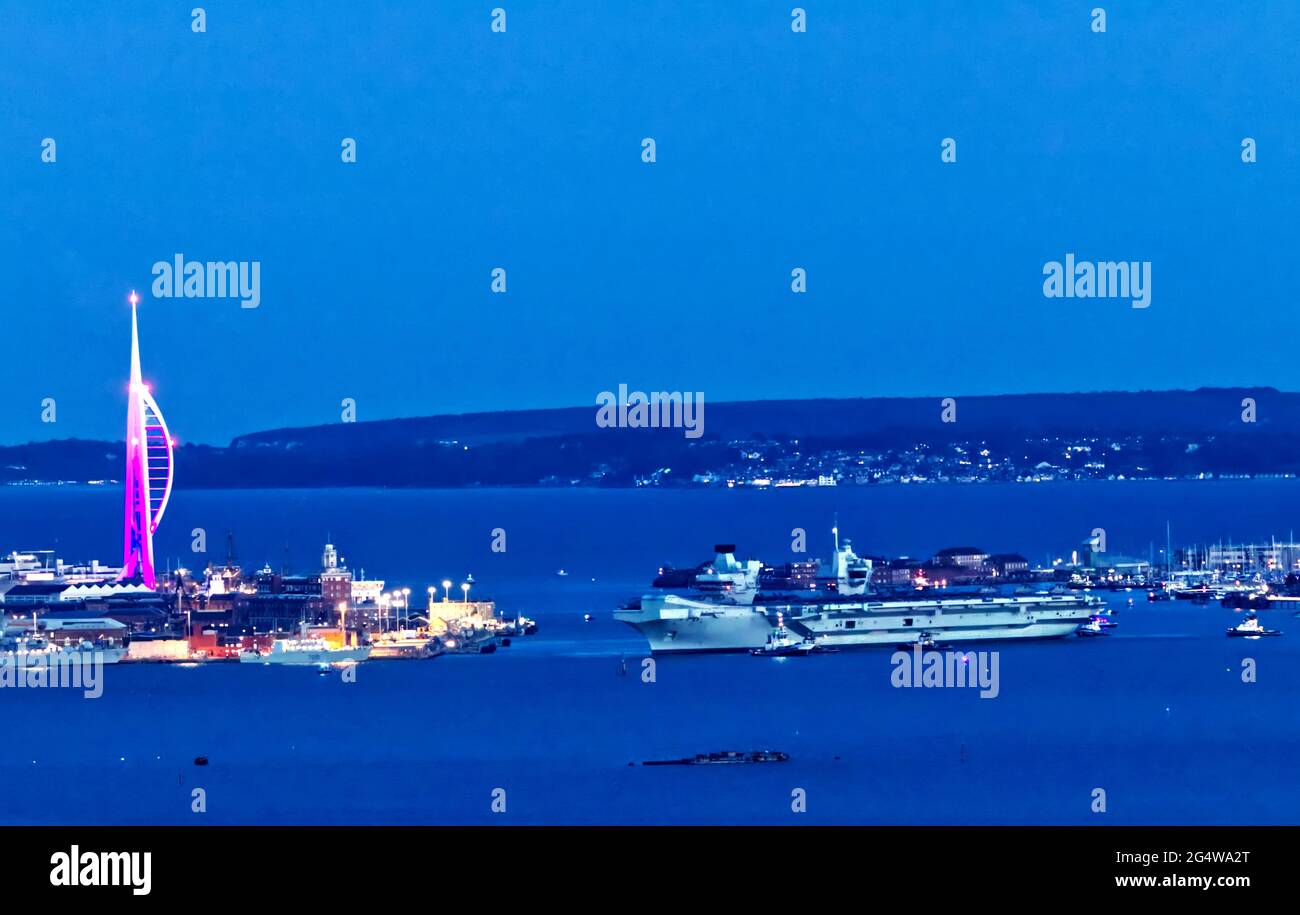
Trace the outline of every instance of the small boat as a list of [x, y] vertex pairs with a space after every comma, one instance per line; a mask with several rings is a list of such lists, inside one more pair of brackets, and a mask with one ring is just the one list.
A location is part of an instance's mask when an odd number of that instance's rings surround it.
[[1114, 620], [1110, 618], [1109, 614], [1103, 612], [1093, 615], [1090, 619], [1090, 623], [1095, 623], [1103, 629], [1111, 629], [1116, 628], [1118, 624]]
[[750, 650], [750, 655], [766, 657], [780, 657], [803, 656], [811, 654], [836, 653], [837, 649], [820, 645], [812, 638], [795, 638], [784, 626], [780, 614], [778, 614], [778, 624], [769, 634], [764, 646]]
[[770, 633], [764, 646], [750, 650], [750, 655], [766, 657], [781, 657], [800, 656], [812, 653], [816, 645], [811, 640], [797, 639], [789, 635], [782, 626]]
[[924, 651], [950, 651], [952, 647], [950, 643], [936, 641], [932, 632], [924, 631], [919, 634], [918, 639], [914, 642], [907, 642], [901, 643], [897, 646], [899, 650], [906, 651], [910, 651], [918, 645]]
[[570, 574], [564, 569], [562, 568], [557, 570], [556, 575], [560, 577], [566, 577]]
[[591, 622], [594, 618], [592, 614], [588, 613], [584, 615], [584, 621]]
[[1091, 618], [1088, 623], [1082, 624], [1076, 629], [1076, 633], [1079, 637], [1092, 638], [1109, 635], [1109, 633], [1096, 618]]
[[1236, 626], [1225, 631], [1228, 637], [1239, 637], [1256, 638], [1266, 636], [1282, 636], [1282, 631], [1268, 629], [1262, 626], [1254, 613], [1249, 613], [1243, 621]]

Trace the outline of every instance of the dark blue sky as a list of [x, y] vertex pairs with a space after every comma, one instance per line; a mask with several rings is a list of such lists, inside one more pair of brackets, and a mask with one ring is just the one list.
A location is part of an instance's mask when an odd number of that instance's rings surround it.
[[[1297, 390], [1294, 221], [1297, 196], [1300, 3], [807, 2], [808, 33], [790, 32], [791, 2], [563, 2], [207, 3], [207, 34], [190, 32], [190, 2], [26, 2], [0, 2], [0, 261], [4, 269], [3, 441], [121, 434], [131, 286], [141, 289], [144, 368], [179, 439], [220, 443], [243, 431], [338, 420], [340, 399], [356, 398], [360, 419], [589, 403], [621, 382], [646, 389], [704, 391], [707, 400], [866, 395], [930, 395], [1266, 384]], [[150, 298], [151, 264], [180, 253], [201, 260], [260, 260], [262, 307], [243, 311], [234, 300]], [[1152, 261], [1152, 306], [1135, 311], [1125, 301], [1043, 298], [1042, 264], [1070, 252], [1082, 259]], [[940, 164], [941, 138], [958, 139], [958, 164]], [[507, 7], [508, 33], [489, 31], [489, 9]], [[793, 266], [808, 268], [809, 292], [789, 292]], [[491, 295], [489, 272], [507, 268], [509, 293]], [[1107, 34], [1091, 32], [1089, 9], [1107, 7]], [[1240, 140], [1258, 140], [1259, 163], [1241, 164]], [[340, 162], [341, 138], [358, 139], [358, 163]], [[58, 423], [40, 423], [41, 398], [57, 399]], [[640, 140], [655, 137], [659, 161], [642, 164]], [[57, 139], [58, 163], [39, 161], [45, 136]]]

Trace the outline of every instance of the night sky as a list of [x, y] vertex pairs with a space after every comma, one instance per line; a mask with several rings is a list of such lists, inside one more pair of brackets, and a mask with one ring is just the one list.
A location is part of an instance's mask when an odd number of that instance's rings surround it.
[[[0, 442], [122, 435], [129, 350], [129, 289], [140, 289], [144, 370], [179, 440], [224, 443], [239, 432], [338, 421], [343, 397], [356, 399], [359, 420], [439, 413], [590, 404], [616, 386], [704, 392], [706, 400], [1176, 388], [1250, 383], [1298, 390], [1295, 222], [1300, 154], [1300, 3], [807, 1], [807, 33], [791, 32], [790, 2], [320, 2], [43, 2], [0, 2], [0, 237], [5, 335]], [[261, 307], [243, 310], [235, 299], [154, 299], [150, 267], [179, 253], [191, 259], [260, 261]], [[1152, 261], [1152, 301], [1044, 298], [1042, 265], [1070, 253], [1082, 260]], [[792, 268], [807, 268], [808, 292], [790, 291]], [[957, 163], [940, 162], [942, 138], [957, 139]], [[507, 32], [491, 32], [491, 7], [507, 9]], [[207, 32], [191, 31], [191, 8], [206, 7]], [[1107, 8], [1106, 33], [1092, 32], [1090, 9]], [[507, 269], [507, 293], [490, 292], [494, 267]], [[1258, 162], [1241, 162], [1242, 138], [1257, 140]], [[342, 138], [356, 138], [357, 162], [340, 161]], [[43, 397], [57, 401], [57, 423], [41, 423]], [[657, 162], [642, 163], [642, 138], [656, 139]], [[43, 138], [57, 141], [57, 162], [42, 162]]]

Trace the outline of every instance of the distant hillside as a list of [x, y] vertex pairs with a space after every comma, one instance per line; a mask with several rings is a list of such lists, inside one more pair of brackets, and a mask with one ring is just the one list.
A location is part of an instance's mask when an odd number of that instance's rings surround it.
[[[706, 403], [705, 437], [727, 439], [763, 436], [845, 436], [881, 444], [896, 443], [896, 436], [925, 433], [934, 441], [955, 440], [979, 434], [1036, 432], [1046, 434], [1092, 432], [1125, 434], [1152, 431], [1153, 416], [1159, 419], [1159, 428], [1174, 432], [1240, 431], [1242, 398], [1255, 397], [1259, 407], [1258, 426], [1296, 425], [1300, 418], [1300, 394], [1279, 392], [1272, 388], [1236, 388], [1187, 391], [1005, 395], [958, 397], [958, 423], [940, 422], [940, 397], [827, 399]], [[363, 439], [387, 446], [454, 439], [471, 444], [595, 433], [594, 407], [449, 415], [275, 430], [237, 437], [230, 447], [338, 445]]]
[[[183, 445], [177, 455], [178, 476], [185, 487], [567, 485], [629, 485], [652, 476], [657, 483], [689, 482], [694, 476], [736, 472], [758, 459], [789, 474], [814, 473], [837, 453], [860, 453], [884, 466], [920, 461], [913, 452], [955, 453], [976, 442], [1007, 461], [998, 478], [1057, 460], [1063, 441], [1096, 440], [1097, 458], [1075, 462], [1093, 474], [1165, 475], [1300, 472], [1300, 395], [1262, 387], [1158, 392], [1119, 392], [956, 397], [956, 422], [942, 423], [940, 398], [881, 398], [705, 403], [703, 437], [687, 440], [680, 429], [599, 429], [594, 407], [449, 415], [273, 430], [240, 436], [227, 447]], [[0, 448], [0, 482], [118, 479], [124, 453], [120, 443], [63, 440]], [[1242, 422], [1242, 399], [1256, 400], [1257, 423]]]

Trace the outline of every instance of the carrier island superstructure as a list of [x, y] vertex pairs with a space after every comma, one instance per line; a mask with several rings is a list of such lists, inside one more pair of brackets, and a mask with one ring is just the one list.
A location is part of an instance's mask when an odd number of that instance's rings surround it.
[[877, 596], [871, 593], [871, 561], [854, 555], [850, 541], [839, 542], [838, 538], [823, 587], [809, 595], [760, 594], [759, 575], [762, 565], [758, 560], [737, 561], [732, 544], [718, 544], [715, 559], [682, 591], [656, 590], [615, 611], [615, 617], [641, 632], [654, 653], [740, 651], [762, 647], [775, 626], [783, 625], [790, 633], [821, 646], [840, 648], [903, 644], [941, 638], [945, 642], [1054, 638], [1070, 635], [1103, 607], [1101, 599], [1076, 593], [976, 594], [938, 598]]

